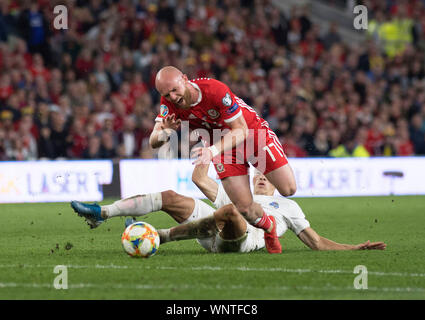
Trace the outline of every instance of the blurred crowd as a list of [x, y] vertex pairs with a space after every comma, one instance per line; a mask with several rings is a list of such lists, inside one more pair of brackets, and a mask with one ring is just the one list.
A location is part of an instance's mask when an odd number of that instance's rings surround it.
[[[361, 45], [344, 43], [336, 23], [320, 26], [312, 23], [309, 7], [294, 7], [287, 16], [273, 6], [271, 0], [120, 0], [31, 1], [5, 0], [0, 2], [0, 160], [56, 159], [61, 158], [82, 159], [155, 158], [157, 152], [150, 148], [148, 141], [158, 110], [159, 95], [154, 86], [155, 73], [164, 65], [173, 65], [184, 71], [189, 78], [210, 77], [221, 80], [258, 112], [278, 135], [288, 157], [325, 156], [404, 156], [425, 154], [425, 73], [424, 69], [425, 11], [424, 1], [362, 1], [369, 9], [368, 41]], [[55, 5], [65, 3], [68, 13], [68, 29], [56, 30], [53, 26]], [[395, 44], [388, 44], [394, 35], [385, 23], [400, 23]]]

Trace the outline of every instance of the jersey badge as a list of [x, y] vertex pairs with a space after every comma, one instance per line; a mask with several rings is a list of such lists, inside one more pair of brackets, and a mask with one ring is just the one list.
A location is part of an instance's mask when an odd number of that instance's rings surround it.
[[232, 107], [227, 110], [226, 109], [226, 113], [230, 115], [231, 114], [235, 111], [237, 110], [238, 106], [237, 102], [236, 104], [235, 102]]
[[165, 117], [168, 115], [169, 111], [168, 107], [166, 105], [162, 104], [160, 107], [160, 116]]
[[272, 202], [268, 204], [276, 209], [280, 208], [279, 207], [279, 204], [276, 202]]
[[217, 165], [216, 163], [216, 169], [218, 173], [221, 173], [225, 171], [224, 165], [222, 163], [218, 163]]
[[231, 97], [229, 93], [226, 93], [222, 100], [223, 105], [227, 106], [227, 107], [231, 106], [232, 102], [232, 101]]
[[210, 118], [215, 119], [217, 119], [220, 115], [220, 114], [217, 110], [213, 109], [209, 109], [207, 112]]

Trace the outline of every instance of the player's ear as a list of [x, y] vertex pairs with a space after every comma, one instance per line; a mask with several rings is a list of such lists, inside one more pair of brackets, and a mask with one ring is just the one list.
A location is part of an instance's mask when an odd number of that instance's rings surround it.
[[186, 74], [184, 74], [183, 73], [182, 78], [185, 83], [188, 81], [188, 78]]

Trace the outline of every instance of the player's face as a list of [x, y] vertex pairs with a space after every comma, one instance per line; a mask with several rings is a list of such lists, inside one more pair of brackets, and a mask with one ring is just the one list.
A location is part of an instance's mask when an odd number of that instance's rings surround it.
[[168, 101], [172, 102], [174, 104], [178, 107], [185, 109], [190, 107], [191, 102], [190, 101], [190, 93], [187, 87], [187, 77], [184, 75], [180, 75], [172, 78], [165, 82], [159, 89], [160, 94]]
[[264, 195], [271, 196], [275, 193], [275, 188], [262, 173], [256, 173], [253, 179], [254, 189], [254, 194], [259, 195]]

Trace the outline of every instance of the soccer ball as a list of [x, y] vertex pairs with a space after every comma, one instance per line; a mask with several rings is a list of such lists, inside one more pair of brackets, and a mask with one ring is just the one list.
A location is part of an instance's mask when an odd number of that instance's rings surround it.
[[153, 255], [157, 252], [160, 242], [160, 238], [158, 233], [154, 227], [148, 223], [139, 221], [128, 226], [123, 233], [121, 239], [122, 244], [124, 249], [127, 254], [133, 257], [138, 257], [147, 258]]

